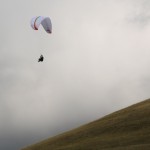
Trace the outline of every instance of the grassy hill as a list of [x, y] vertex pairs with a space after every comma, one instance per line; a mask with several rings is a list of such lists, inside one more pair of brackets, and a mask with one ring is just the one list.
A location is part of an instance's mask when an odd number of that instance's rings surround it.
[[100, 119], [85, 125], [78, 128], [57, 136], [53, 137], [41, 142], [23, 149], [24, 150], [150, 150], [150, 99], [144, 101], [126, 108], [113, 113], [104, 117]]

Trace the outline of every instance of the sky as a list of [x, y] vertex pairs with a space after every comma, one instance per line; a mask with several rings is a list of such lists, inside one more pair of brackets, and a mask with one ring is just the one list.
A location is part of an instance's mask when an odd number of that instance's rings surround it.
[[[82, 0], [78, 1], [72, 0], [42, 0], [40, 3], [35, 0], [0, 0], [0, 16], [1, 20], [0, 29], [0, 150], [17, 150], [42, 140], [59, 134], [100, 118], [108, 114], [128, 106], [146, 99], [150, 97], [149, 91], [150, 87], [150, 41], [150, 0]], [[35, 16], [47, 16], [51, 18], [53, 30], [51, 35], [47, 34], [41, 26], [38, 31], [34, 31], [30, 25], [30, 19]], [[44, 62], [38, 63], [38, 59], [41, 54], [45, 57]]]

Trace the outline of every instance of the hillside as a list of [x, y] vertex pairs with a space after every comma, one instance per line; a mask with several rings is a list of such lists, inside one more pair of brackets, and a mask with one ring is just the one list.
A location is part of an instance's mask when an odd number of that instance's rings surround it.
[[150, 148], [150, 99], [144, 101], [126, 108], [113, 113], [93, 122], [90, 123], [73, 130], [63, 134], [53, 137], [41, 142], [23, 149], [24, 150], [149, 150]]

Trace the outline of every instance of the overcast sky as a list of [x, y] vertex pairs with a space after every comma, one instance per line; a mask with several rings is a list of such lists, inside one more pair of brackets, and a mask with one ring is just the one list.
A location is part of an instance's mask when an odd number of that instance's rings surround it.
[[[0, 0], [0, 16], [1, 20], [0, 27], [0, 150], [17, 150], [23, 147], [44, 139], [48, 137], [56, 135], [102, 117], [112, 112], [143, 100], [150, 97], [149, 89], [150, 89], [150, 0], [67, 0], [43, 0], [40, 2], [36, 0]], [[40, 27], [39, 31], [34, 31], [30, 26], [30, 21], [33, 16], [50, 16], [53, 26], [53, 32], [50, 36]], [[45, 58], [44, 62], [38, 64], [37, 60], [42, 53]]]

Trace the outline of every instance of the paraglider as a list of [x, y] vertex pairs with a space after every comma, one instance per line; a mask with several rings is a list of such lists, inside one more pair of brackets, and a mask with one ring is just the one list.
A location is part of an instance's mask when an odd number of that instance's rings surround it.
[[38, 30], [40, 25], [42, 25], [44, 29], [47, 33], [52, 33], [52, 25], [51, 21], [49, 17], [37, 16], [39, 17], [35, 16], [37, 17], [33, 17], [31, 20], [31, 26], [34, 30]]
[[[52, 26], [51, 19], [48, 17], [41, 16], [37, 16], [32, 18], [30, 24], [31, 22], [31, 26], [34, 30], [38, 30], [40, 26], [41, 25], [42, 25], [45, 31], [50, 34], [52, 33]], [[38, 62], [43, 62], [44, 58], [42, 54], [38, 60]]]
[[38, 60], [38, 62], [43, 62], [44, 58], [42, 54]]

